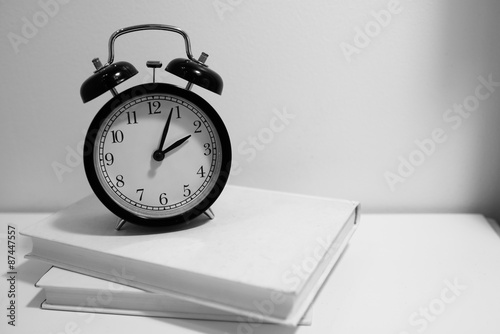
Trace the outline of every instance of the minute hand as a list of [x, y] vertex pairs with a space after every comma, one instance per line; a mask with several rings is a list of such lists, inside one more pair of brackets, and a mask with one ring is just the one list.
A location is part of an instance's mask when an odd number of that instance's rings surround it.
[[171, 110], [164, 127], [160, 141], [157, 151], [161, 151], [163, 149], [163, 145], [165, 141], [168, 131], [171, 119], [172, 114], [172, 110]]
[[187, 136], [180, 139], [175, 142], [168, 147], [164, 150], [163, 149], [162, 153], [165, 154], [181, 145], [191, 137], [191, 135], [187, 135]]

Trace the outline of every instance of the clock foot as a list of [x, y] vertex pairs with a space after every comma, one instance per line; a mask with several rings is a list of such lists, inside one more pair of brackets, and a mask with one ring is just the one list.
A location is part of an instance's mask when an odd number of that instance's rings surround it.
[[214, 219], [215, 216], [211, 208], [209, 208], [203, 213], [210, 219]]
[[124, 219], [119, 219], [119, 220], [115, 228], [116, 231], [122, 230], [121, 229], [126, 222]]

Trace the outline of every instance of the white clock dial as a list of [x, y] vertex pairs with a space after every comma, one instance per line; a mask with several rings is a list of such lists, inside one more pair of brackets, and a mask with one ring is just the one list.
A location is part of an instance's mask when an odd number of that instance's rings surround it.
[[[217, 158], [220, 142], [213, 125], [208, 117], [196, 106], [182, 98], [164, 94], [151, 94], [134, 99], [119, 107], [105, 119], [101, 130], [97, 135], [95, 165], [100, 180], [109, 196], [126, 209], [147, 217], [158, 217], [177, 214], [198, 204], [197, 198], [211, 188], [217, 179], [221, 161]], [[170, 120], [163, 146], [159, 146], [169, 115]], [[153, 156], [157, 150], [166, 151], [161, 161], [155, 160]], [[177, 143], [181, 144], [169, 150], [169, 147]]]

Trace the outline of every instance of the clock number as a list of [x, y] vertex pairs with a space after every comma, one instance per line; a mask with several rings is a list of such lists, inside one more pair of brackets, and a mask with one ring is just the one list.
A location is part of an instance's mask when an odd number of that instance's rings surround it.
[[159, 201], [161, 205], [166, 205], [168, 202], [168, 200], [166, 196], [166, 193], [161, 193], [159, 197]]
[[202, 131], [200, 129], [201, 125], [201, 121], [199, 120], [197, 120], [193, 122], [193, 124], [196, 128], [194, 132], [195, 133], [201, 133]]
[[205, 177], [205, 173], [202, 165], [197, 172], [196, 174], [201, 176], [200, 177], [200, 178], [204, 178]]
[[127, 116], [127, 124], [137, 124], [136, 111], [128, 112], [128, 111], [126, 112]]
[[114, 157], [112, 153], [106, 153], [104, 157], [106, 161], [106, 165], [109, 166], [111, 166], [114, 162]]
[[189, 184], [185, 185], [184, 186], [184, 197], [189, 197], [191, 194], [191, 190], [187, 187], [189, 187]]
[[123, 132], [121, 130], [117, 130], [115, 131], [111, 131], [112, 137], [112, 143], [121, 143], [123, 141], [124, 137]]
[[[177, 116], [176, 118], [179, 119], [181, 118], [180, 114], [180, 110], [179, 106], [177, 106], [175, 107]], [[172, 107], [171, 110], [172, 113], [174, 111], [174, 107]]]
[[210, 155], [212, 151], [209, 143], [205, 143], [204, 146], [205, 150], [204, 155], [206, 156]]
[[124, 186], [124, 184], [123, 175], [117, 175], [116, 178], [116, 186], [120, 188]]
[[144, 190], [144, 188], [140, 188], [142, 189], [138, 189], [137, 188], [136, 193], [140, 193], [139, 201], [142, 201]]
[[155, 101], [151, 102], [147, 102], [149, 107], [149, 114], [159, 114], [162, 112], [159, 109], [161, 105], [162, 104], [158, 101]]

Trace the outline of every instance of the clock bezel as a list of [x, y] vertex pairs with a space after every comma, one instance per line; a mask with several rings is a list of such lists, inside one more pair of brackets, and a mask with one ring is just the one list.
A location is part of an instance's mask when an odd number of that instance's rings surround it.
[[[167, 83], [155, 83], [138, 85], [130, 88], [115, 96], [102, 107], [91, 122], [85, 138], [85, 151], [83, 156], [85, 172], [89, 183], [92, 189], [101, 202], [114, 214], [128, 222], [141, 225], [156, 226], [174, 225], [188, 222], [209, 209], [223, 191], [229, 176], [232, 158], [230, 138], [225, 125], [216, 110], [204, 99], [191, 91]], [[210, 120], [219, 138], [221, 158], [220, 170], [216, 181], [206, 195], [202, 197], [200, 203], [189, 209], [174, 216], [157, 218], [140, 216], [126, 209], [109, 196], [100, 180], [97, 174], [95, 161], [96, 137], [104, 121], [122, 105], [131, 100], [150, 94], [166, 94], [180, 97], [197, 106]]]

